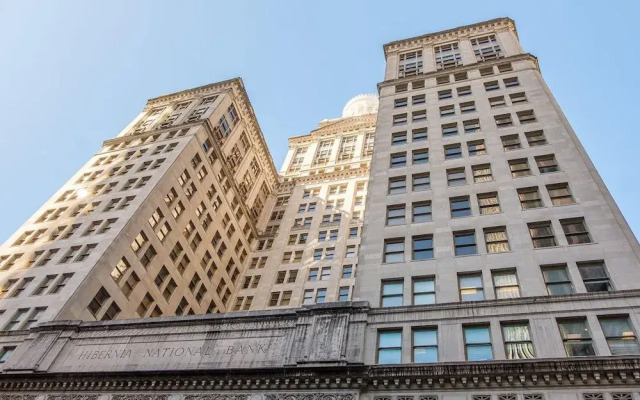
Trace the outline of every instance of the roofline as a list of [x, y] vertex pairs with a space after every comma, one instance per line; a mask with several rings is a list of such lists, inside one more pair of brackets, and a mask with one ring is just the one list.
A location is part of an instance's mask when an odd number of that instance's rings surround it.
[[159, 101], [173, 97], [187, 94], [191, 92], [200, 91], [208, 89], [214, 89], [221, 86], [228, 86], [234, 83], [238, 83], [242, 87], [244, 88], [244, 84], [241, 77], [235, 77], [230, 79], [196, 87], [166, 94], [151, 98], [147, 100], [147, 104]]
[[517, 37], [517, 32], [515, 26], [515, 21], [508, 17], [501, 17], [476, 23], [468, 25], [465, 25], [445, 30], [429, 33], [422, 35], [403, 39], [390, 42], [383, 45], [384, 52], [387, 53], [388, 47], [395, 45], [401, 44], [406, 42], [411, 41], [426, 39], [430, 37], [449, 33], [461, 30], [473, 28], [487, 24], [499, 22], [505, 22], [510, 23], [513, 25], [515, 33]]

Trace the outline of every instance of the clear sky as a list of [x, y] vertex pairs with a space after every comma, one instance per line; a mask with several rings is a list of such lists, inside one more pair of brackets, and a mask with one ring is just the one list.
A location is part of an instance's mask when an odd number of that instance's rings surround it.
[[635, 233], [640, 234], [639, 128], [640, 1], [430, 1], [236, 1], [160, 1], [156, 0], [62, 1], [0, 1], [0, 238], [2, 243], [99, 149], [103, 140], [113, 137], [139, 113], [148, 98], [238, 76], [242, 77], [278, 169], [286, 153], [288, 137], [308, 133], [323, 118], [338, 117], [345, 102], [358, 93], [376, 93], [376, 83], [382, 80], [384, 64], [382, 45], [390, 41], [499, 17], [512, 17], [525, 50], [539, 57], [542, 73]]

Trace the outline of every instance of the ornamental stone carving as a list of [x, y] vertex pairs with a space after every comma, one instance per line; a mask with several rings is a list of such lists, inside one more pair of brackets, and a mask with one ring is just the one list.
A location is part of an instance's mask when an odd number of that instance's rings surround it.
[[275, 394], [266, 394], [265, 397], [266, 400], [354, 400], [356, 396], [354, 393], [277, 393]]
[[198, 395], [188, 395], [184, 397], [184, 400], [248, 400], [251, 395], [245, 394], [200, 394]]
[[167, 400], [169, 395], [163, 394], [164, 395], [147, 394], [116, 394], [111, 396], [111, 400]]

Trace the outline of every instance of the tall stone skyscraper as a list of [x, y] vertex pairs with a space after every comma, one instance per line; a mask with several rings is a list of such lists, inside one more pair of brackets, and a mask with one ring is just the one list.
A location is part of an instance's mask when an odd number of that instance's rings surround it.
[[321, 121], [315, 131], [289, 139], [289, 152], [278, 175], [239, 78], [152, 99], [138, 117], [99, 152], [0, 248], [0, 400], [636, 400], [640, 400], [640, 346], [636, 333], [640, 327], [640, 246], [541, 76], [536, 58], [521, 48], [512, 19], [502, 18], [385, 44], [386, 71], [377, 96], [360, 95], [347, 102], [341, 118]]

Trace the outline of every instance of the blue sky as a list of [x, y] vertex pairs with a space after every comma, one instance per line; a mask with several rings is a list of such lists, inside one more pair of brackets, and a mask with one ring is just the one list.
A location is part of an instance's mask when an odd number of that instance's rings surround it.
[[640, 136], [637, 132], [639, 66], [640, 2], [636, 1], [454, 1], [443, 2], [419, 1], [206, 1], [14, 1], [0, 0], [0, 183], [0, 243], [6, 239], [99, 148], [103, 140], [115, 136], [139, 112], [148, 98], [237, 76], [242, 77], [278, 169], [285, 155], [288, 137], [307, 133], [321, 119], [339, 116], [344, 103], [358, 93], [374, 93], [384, 73], [383, 44], [390, 41], [503, 16], [514, 18], [523, 47], [539, 58], [542, 73], [637, 236], [640, 231], [640, 209], [634, 205], [640, 197], [638, 163]]

